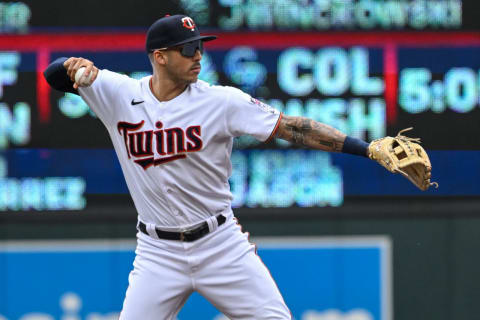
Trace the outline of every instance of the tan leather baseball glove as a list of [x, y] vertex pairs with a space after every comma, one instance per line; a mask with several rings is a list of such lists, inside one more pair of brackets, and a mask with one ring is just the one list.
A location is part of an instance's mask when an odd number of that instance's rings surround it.
[[430, 182], [431, 174], [431, 164], [428, 156], [425, 150], [420, 145], [420, 138], [410, 138], [401, 134], [414, 128], [407, 128], [399, 132], [396, 137], [385, 137], [373, 141], [369, 144], [368, 151], [369, 158], [376, 161], [392, 173], [400, 173], [408, 179], [421, 190], [424, 191], [433, 185], [438, 189], [438, 183], [434, 182]]

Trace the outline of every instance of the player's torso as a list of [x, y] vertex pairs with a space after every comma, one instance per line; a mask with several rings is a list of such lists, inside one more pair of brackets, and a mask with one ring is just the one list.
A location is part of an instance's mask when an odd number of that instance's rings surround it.
[[226, 134], [223, 110], [219, 106], [222, 102], [217, 100], [205, 91], [191, 86], [177, 97], [167, 102], [159, 102], [152, 93], [147, 80], [143, 79], [134, 85], [121, 86], [118, 91], [116, 105], [112, 106], [113, 118], [112, 125], [108, 128], [131, 193], [141, 217], [145, 215], [144, 219], [163, 225], [185, 225], [230, 207], [231, 195], [229, 191], [228, 180], [231, 169], [229, 160], [231, 151], [232, 139]]

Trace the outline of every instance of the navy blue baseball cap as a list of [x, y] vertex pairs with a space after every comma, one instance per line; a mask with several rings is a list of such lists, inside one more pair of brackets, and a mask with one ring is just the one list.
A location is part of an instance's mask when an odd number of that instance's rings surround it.
[[147, 32], [146, 39], [146, 49], [148, 53], [156, 49], [171, 47], [198, 40], [209, 41], [216, 39], [218, 37], [211, 35], [201, 35], [200, 32], [193, 19], [184, 15], [175, 15], [171, 16], [166, 16], [159, 19], [151, 25]]

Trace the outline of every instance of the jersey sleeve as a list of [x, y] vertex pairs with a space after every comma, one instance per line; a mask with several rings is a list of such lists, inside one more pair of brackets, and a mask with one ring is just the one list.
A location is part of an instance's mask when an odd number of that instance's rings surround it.
[[118, 97], [118, 90], [121, 84], [128, 80], [128, 77], [102, 68], [99, 72], [94, 82], [89, 87], [79, 87], [78, 91], [80, 95], [92, 110], [102, 121], [106, 125], [113, 123], [116, 102], [116, 97]]
[[250, 135], [261, 141], [267, 141], [272, 138], [280, 122], [282, 114], [279, 111], [268, 105], [235, 88], [228, 87], [229, 91], [229, 97], [226, 109], [226, 127], [231, 136], [235, 137], [243, 135]]

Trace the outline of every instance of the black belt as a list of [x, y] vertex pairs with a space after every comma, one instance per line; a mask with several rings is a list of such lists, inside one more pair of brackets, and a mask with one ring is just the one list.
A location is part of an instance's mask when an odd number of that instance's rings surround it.
[[[193, 229], [182, 232], [174, 232], [166, 231], [155, 228], [156, 233], [160, 239], [173, 240], [178, 240], [188, 242], [192, 242], [201, 238], [210, 232], [209, 227], [206, 221], [199, 226]], [[146, 226], [143, 222], [139, 221], [138, 227], [140, 231], [148, 235]], [[226, 217], [222, 215], [218, 215], [216, 218], [219, 226], [226, 222]]]

